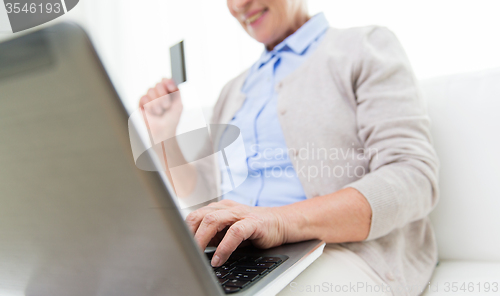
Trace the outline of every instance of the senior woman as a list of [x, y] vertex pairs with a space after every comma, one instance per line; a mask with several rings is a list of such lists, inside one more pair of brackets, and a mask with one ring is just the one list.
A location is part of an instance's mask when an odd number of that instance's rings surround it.
[[[225, 85], [214, 108], [211, 124], [231, 124], [240, 128], [244, 144], [249, 175], [241, 185], [219, 197], [219, 201], [190, 213], [186, 220], [202, 250], [218, 236], [222, 236], [212, 260], [212, 266], [220, 266], [243, 241], [250, 241], [257, 247], [270, 248], [281, 244], [319, 238], [328, 243], [322, 256], [297, 278], [284, 295], [301, 286], [307, 292], [307, 285], [330, 283], [367, 284], [358, 293], [369, 294], [375, 285], [384, 285], [386, 295], [418, 295], [425, 288], [437, 261], [437, 249], [431, 225], [427, 217], [438, 199], [437, 176], [438, 162], [430, 140], [429, 121], [415, 78], [404, 51], [393, 33], [383, 27], [374, 26], [345, 29], [330, 28], [323, 14], [310, 17], [304, 0], [227, 0], [228, 9], [251, 37], [265, 45], [265, 50], [255, 65]], [[197, 166], [189, 165], [177, 171], [177, 179], [195, 180], [175, 183], [175, 189], [180, 196], [189, 195], [210, 178], [222, 188], [230, 184], [231, 179], [216, 177], [225, 169], [223, 160], [218, 162], [219, 173], [195, 172]], [[182, 105], [178, 95], [162, 105], [169, 119], [153, 123], [163, 128], [167, 136], [174, 136]], [[163, 79], [141, 99], [141, 105], [178, 90], [171, 79]], [[175, 141], [169, 145], [170, 154], [183, 157]], [[219, 192], [204, 188], [205, 193], [217, 198]], [[217, 141], [224, 142], [228, 132], [223, 131]], [[326, 288], [321, 292], [336, 292]]]

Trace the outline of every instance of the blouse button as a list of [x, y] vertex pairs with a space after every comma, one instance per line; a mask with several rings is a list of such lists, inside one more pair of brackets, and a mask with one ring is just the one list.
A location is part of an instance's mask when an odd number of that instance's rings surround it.
[[395, 278], [392, 272], [387, 272], [386, 275], [386, 279], [390, 281], [394, 281], [395, 279]]
[[283, 115], [287, 112], [286, 109], [282, 109], [280, 112], [281, 115]]

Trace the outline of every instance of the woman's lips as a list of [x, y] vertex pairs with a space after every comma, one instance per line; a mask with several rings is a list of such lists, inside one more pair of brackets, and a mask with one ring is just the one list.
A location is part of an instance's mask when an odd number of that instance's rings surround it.
[[264, 9], [259, 12], [256, 13], [245, 19], [245, 24], [253, 26], [257, 24], [259, 20], [263, 17], [268, 10], [266, 9]]

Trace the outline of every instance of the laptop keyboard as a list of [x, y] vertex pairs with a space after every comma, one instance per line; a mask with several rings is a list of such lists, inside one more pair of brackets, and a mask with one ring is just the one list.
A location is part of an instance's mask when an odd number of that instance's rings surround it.
[[[232, 254], [229, 258], [221, 267], [213, 267], [214, 272], [226, 294], [239, 292], [249, 287], [269, 274], [273, 270], [289, 258], [283, 255], [264, 256], [260, 256], [240, 254]], [[207, 253], [209, 264], [213, 253]]]

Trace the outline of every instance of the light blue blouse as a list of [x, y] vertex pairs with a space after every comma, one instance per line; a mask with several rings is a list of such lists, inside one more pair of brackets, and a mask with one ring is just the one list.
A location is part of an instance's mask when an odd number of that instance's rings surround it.
[[[230, 122], [230, 124], [237, 126], [241, 131], [246, 153], [246, 167], [231, 168], [233, 174], [237, 170], [248, 170], [248, 178], [239, 186], [231, 191], [231, 182], [229, 174], [222, 174], [222, 184], [223, 192], [227, 192], [222, 198], [236, 201], [243, 204], [254, 206], [281, 206], [306, 199], [304, 191], [289, 157], [287, 148], [278, 118], [277, 109], [277, 93], [274, 86], [300, 66], [314, 51], [324, 36], [329, 26], [324, 14], [320, 13], [313, 17], [294, 33], [279, 44], [271, 51], [265, 51], [260, 58], [250, 69], [248, 75], [242, 88], [242, 92], [246, 95], [246, 100]], [[227, 169], [222, 157], [219, 158], [219, 166], [223, 171]], [[225, 132], [220, 142], [224, 142]]]

